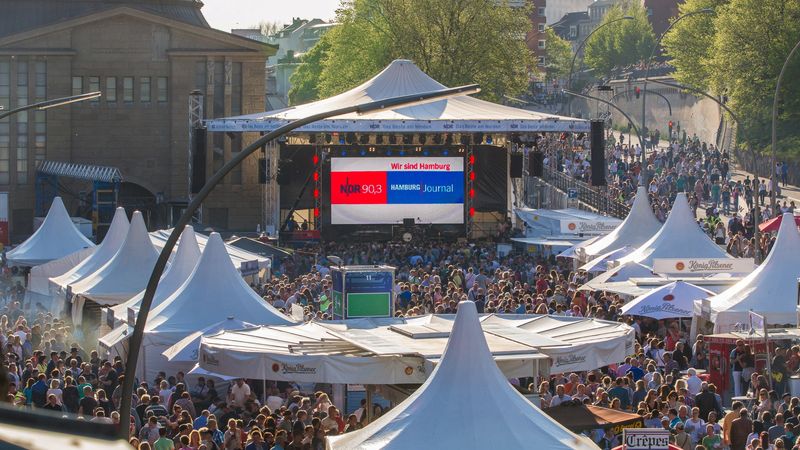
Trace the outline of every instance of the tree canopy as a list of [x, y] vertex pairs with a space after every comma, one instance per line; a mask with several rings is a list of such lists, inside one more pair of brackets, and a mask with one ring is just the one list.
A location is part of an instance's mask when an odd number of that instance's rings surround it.
[[[703, 7], [715, 7], [715, 16], [700, 15], [680, 21], [665, 39], [666, 48], [677, 70], [676, 80], [728, 97], [730, 107], [744, 123], [745, 130], [739, 134], [757, 144], [766, 144], [770, 139], [771, 113], [777, 77], [786, 58], [800, 36], [800, 2], [780, 0], [688, 0], [681, 12], [686, 12]], [[800, 55], [796, 55], [783, 79], [783, 88], [780, 94], [780, 137], [787, 138], [787, 143], [800, 134], [795, 124], [800, 118]]]
[[546, 56], [545, 60], [547, 71], [547, 75], [548, 79], [557, 79], [565, 77], [569, 73], [572, 57], [572, 48], [570, 43], [556, 34], [552, 28], [547, 28], [545, 37], [546, 41]]
[[[584, 53], [585, 64], [596, 71], [598, 77], [609, 73], [614, 67], [622, 67], [637, 63], [648, 58], [655, 42], [655, 37], [645, 9], [639, 2], [626, 2], [612, 6], [598, 27], [603, 27], [590, 37], [586, 43]], [[618, 20], [625, 16], [631, 16], [634, 20]], [[606, 26], [610, 22], [615, 20], [619, 21]]]
[[525, 37], [532, 27], [529, 19], [530, 7], [514, 8], [494, 0], [352, 0], [343, 3], [337, 14], [337, 25], [303, 58], [300, 66], [291, 77], [293, 87], [289, 98], [294, 103], [334, 95], [351, 88], [373, 76], [396, 58], [411, 59], [427, 74], [447, 86], [480, 83], [483, 97], [494, 99], [507, 95], [518, 95], [526, 90], [535, 66], [531, 52], [526, 45]]

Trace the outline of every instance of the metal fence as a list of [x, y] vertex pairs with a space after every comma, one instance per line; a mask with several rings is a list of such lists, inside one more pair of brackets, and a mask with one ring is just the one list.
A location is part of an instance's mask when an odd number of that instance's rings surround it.
[[594, 187], [582, 181], [575, 179], [564, 173], [558, 171], [551, 168], [545, 167], [542, 178], [548, 183], [560, 190], [564, 192], [568, 192], [573, 188], [577, 193], [577, 199], [581, 202], [595, 209], [600, 212], [616, 218], [623, 219], [626, 217], [630, 209], [628, 205], [611, 197], [609, 190], [605, 187]]

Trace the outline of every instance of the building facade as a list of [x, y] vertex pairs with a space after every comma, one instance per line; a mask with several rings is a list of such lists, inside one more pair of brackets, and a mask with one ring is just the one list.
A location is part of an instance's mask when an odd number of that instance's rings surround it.
[[642, 0], [643, 6], [647, 12], [650, 23], [656, 36], [660, 36], [668, 27], [672, 18], [677, 17], [679, 12], [678, 8], [679, 0]]
[[548, 0], [546, 7], [547, 24], [551, 26], [560, 21], [568, 14], [579, 12], [586, 12], [590, 4], [594, 3], [594, 0]]
[[[5, 108], [13, 108], [33, 102], [101, 90], [102, 98], [52, 109], [18, 114], [0, 122], [0, 191], [8, 191], [12, 242], [32, 233], [37, 162], [47, 160], [118, 167], [123, 176], [120, 204], [145, 210], [152, 226], [166, 226], [167, 205], [186, 203], [189, 189], [189, 141], [188, 100], [190, 91], [198, 90], [205, 94], [205, 117], [210, 118], [264, 111], [264, 68], [267, 57], [275, 53], [275, 47], [210, 28], [200, 10], [202, 3], [192, 0], [77, 0], [68, 2], [53, 0], [4, 0], [5, 13], [0, 20], [0, 103]], [[225, 179], [204, 205], [204, 222], [216, 228], [253, 230], [262, 218], [262, 185], [258, 184], [257, 155]], [[206, 173], [208, 177], [257, 136], [252, 135], [208, 135]], [[74, 208], [76, 200], [66, 192], [62, 195]]]

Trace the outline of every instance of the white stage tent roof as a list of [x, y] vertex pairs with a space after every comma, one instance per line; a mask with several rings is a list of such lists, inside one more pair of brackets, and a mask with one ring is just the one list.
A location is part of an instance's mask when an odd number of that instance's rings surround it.
[[68, 285], [76, 282], [93, 273], [102, 267], [113, 258], [124, 242], [128, 232], [129, 226], [129, 222], [126, 214], [124, 208], [120, 207], [116, 210], [109, 228], [105, 237], [92, 256], [86, 259], [61, 275], [50, 278], [49, 291], [54, 294], [62, 294]]
[[[174, 258], [162, 276], [160, 280], [151, 304], [151, 310], [157, 307], [181, 286], [188, 278], [196, 266], [201, 254], [195, 235], [194, 229], [190, 226], [186, 226], [179, 239]], [[113, 319], [128, 323], [128, 308], [138, 313], [144, 294], [144, 289], [130, 299], [118, 305], [110, 307], [106, 313]]]
[[434, 447], [452, 449], [527, 448], [533, 445], [542, 450], [596, 450], [596, 446], [588, 439], [574, 434], [549, 417], [513, 388], [493, 359], [485, 330], [481, 333], [481, 325], [474, 303], [467, 301], [460, 303], [440, 362], [425, 383], [406, 400], [362, 429], [328, 439], [327, 449], [406, 449], [429, 448], [434, 440]]
[[60, 197], [55, 197], [45, 219], [39, 228], [26, 241], [6, 253], [6, 259], [10, 266], [23, 266], [30, 267], [40, 265], [66, 256], [83, 249], [96, 246], [84, 236], [74, 225]]
[[128, 232], [124, 242], [113, 258], [101, 268], [77, 282], [68, 286], [72, 293], [73, 313], [73, 319], [77, 325], [81, 322], [82, 312], [85, 298], [101, 305], [114, 305], [124, 302], [135, 295], [145, 286], [155, 264], [158, 255], [149, 238], [141, 213], [137, 210], [133, 214]]
[[732, 258], [724, 249], [719, 246], [699, 227], [694, 218], [688, 204], [685, 193], [678, 193], [671, 211], [666, 221], [657, 233], [635, 251], [619, 259], [619, 263], [633, 261], [649, 267], [653, 267], [653, 259], [661, 258]]
[[[565, 131], [589, 132], [589, 121], [510, 107], [467, 96], [457, 96], [420, 105], [379, 111], [363, 115], [352, 113], [317, 122], [298, 128], [295, 132], [367, 132], [372, 133], [435, 132], [487, 132], [510, 133]], [[406, 60], [395, 60], [376, 76], [357, 87], [338, 95], [325, 99], [279, 110], [240, 116], [207, 120], [206, 124], [211, 132], [271, 131], [291, 121], [311, 115], [344, 107], [390, 98], [440, 90], [446, 87], [425, 74], [413, 62]]]
[[[785, 213], [771, 252], [760, 266], [733, 286], [716, 296], [710, 298], [711, 312], [711, 320], [714, 324], [714, 332], [719, 333], [733, 330], [736, 323], [747, 323], [749, 310], [764, 316], [767, 324], [778, 325], [790, 324], [797, 325], [798, 281], [800, 274], [800, 236], [791, 213]], [[695, 302], [695, 314], [700, 308], [700, 304]]]
[[655, 216], [650, 205], [648, 196], [645, 187], [639, 186], [631, 210], [623, 222], [613, 231], [589, 245], [575, 251], [583, 262], [588, 262], [600, 255], [625, 247], [632, 247], [637, 248], [646, 242], [658, 232], [662, 225]]
[[[204, 369], [225, 375], [288, 381], [369, 384], [389, 384], [420, 383], [426, 379], [431, 365], [439, 362], [453, 325], [454, 315], [428, 315], [414, 318], [357, 319], [342, 321], [314, 322], [296, 326], [269, 326], [239, 331], [228, 331], [212, 336], [204, 336], [201, 341], [199, 363]], [[633, 329], [621, 323], [587, 319], [549, 316], [492, 314], [480, 317], [485, 338], [497, 363], [506, 377], [526, 377], [538, 374], [546, 375], [549, 371], [566, 372], [589, 370], [606, 365], [612, 361], [622, 361], [633, 348]]]
[[713, 292], [687, 282], [679, 280], [651, 290], [627, 303], [621, 309], [621, 314], [647, 317], [662, 320], [660, 319], [691, 317], [695, 300], [709, 297]]
[[50, 296], [50, 278], [60, 276], [69, 271], [90, 257], [97, 251], [99, 251], [99, 246], [82, 249], [63, 257], [31, 268], [29, 273], [27, 290], [43, 296]]

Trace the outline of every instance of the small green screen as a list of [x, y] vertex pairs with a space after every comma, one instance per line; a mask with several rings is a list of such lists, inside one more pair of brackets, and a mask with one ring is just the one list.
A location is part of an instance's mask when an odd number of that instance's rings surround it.
[[334, 315], [338, 316], [342, 316], [343, 310], [343, 297], [341, 292], [336, 291], [332, 291], [333, 303], [333, 311]]
[[388, 317], [391, 315], [390, 300], [390, 293], [351, 293], [347, 295], [347, 317]]

